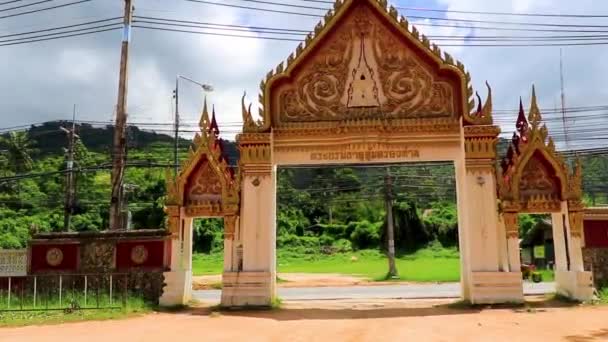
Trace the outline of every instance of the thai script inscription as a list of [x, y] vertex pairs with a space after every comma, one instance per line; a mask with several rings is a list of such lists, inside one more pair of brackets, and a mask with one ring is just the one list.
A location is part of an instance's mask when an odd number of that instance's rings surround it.
[[312, 160], [350, 160], [369, 161], [387, 159], [412, 159], [419, 158], [420, 154], [419, 150], [410, 150], [407, 149], [403, 150], [391, 150], [369, 151], [350, 151], [328, 152], [311, 153], [310, 158]]

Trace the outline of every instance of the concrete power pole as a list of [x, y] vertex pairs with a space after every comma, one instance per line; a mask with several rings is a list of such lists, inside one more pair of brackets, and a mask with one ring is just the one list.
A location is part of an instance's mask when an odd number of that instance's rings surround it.
[[124, 217], [123, 213], [124, 207], [124, 196], [123, 192], [124, 172], [126, 160], [126, 132], [127, 112], [126, 114], [127, 100], [128, 70], [129, 54], [129, 45], [131, 33], [131, 26], [133, 10], [132, 0], [125, 0], [124, 17], [124, 28], [121, 52], [120, 73], [119, 80], [118, 101], [116, 111], [116, 120], [113, 144], [112, 165], [113, 163], [111, 182], [112, 180], [109, 226], [110, 230], [116, 230], [124, 228]]
[[390, 168], [388, 166], [386, 169], [385, 182], [385, 195], [387, 218], [387, 234], [389, 271], [386, 278], [398, 278], [398, 273], [395, 262], [395, 253], [394, 230], [393, 205], [393, 189], [392, 176], [390, 172]]
[[72, 126], [70, 130], [63, 127], [59, 128], [66, 133], [68, 138], [68, 147], [66, 153], [67, 160], [66, 187], [66, 192], [64, 212], [64, 231], [69, 231], [71, 227], [71, 217], [73, 213], [75, 197], [75, 181], [73, 169], [74, 169], [74, 150], [75, 140], [79, 138], [75, 131], [75, 126], [76, 106], [74, 104]]
[[176, 86], [174, 91], [175, 105], [175, 128], [174, 126], [175, 133], [174, 140], [175, 138], [174, 145], [174, 167], [175, 177], [177, 177], [179, 172], [179, 160], [178, 156], [179, 150], [179, 127], [180, 123], [179, 112], [179, 75], [176, 78]]

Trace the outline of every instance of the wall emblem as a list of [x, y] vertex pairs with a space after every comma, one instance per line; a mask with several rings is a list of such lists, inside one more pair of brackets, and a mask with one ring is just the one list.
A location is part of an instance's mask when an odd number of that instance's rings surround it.
[[136, 264], [139, 265], [145, 263], [148, 259], [149, 254], [147, 249], [145, 246], [141, 245], [136, 245], [131, 251], [131, 261]]
[[53, 267], [59, 266], [62, 262], [64, 257], [63, 252], [58, 248], [52, 248], [47, 251], [46, 256], [46, 260], [47, 264]]

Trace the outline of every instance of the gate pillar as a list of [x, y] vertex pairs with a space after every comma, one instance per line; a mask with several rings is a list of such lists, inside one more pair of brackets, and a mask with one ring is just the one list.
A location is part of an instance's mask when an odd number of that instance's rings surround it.
[[171, 256], [170, 271], [164, 273], [165, 281], [165, 286], [162, 295], [159, 300], [160, 305], [166, 307], [185, 305], [191, 300], [192, 290], [192, 218], [187, 218], [184, 214], [184, 209], [179, 206], [167, 206], [165, 210], [168, 216], [168, 224], [171, 235]]
[[593, 277], [592, 272], [584, 270], [581, 239], [582, 237], [583, 213], [583, 205], [578, 201], [562, 202], [561, 213], [554, 213], [552, 218], [561, 220], [558, 225], [553, 223], [555, 253], [556, 261], [555, 279], [556, 281], [556, 291], [561, 295], [580, 301], [585, 301], [593, 298], [594, 292]]
[[239, 230], [240, 238], [237, 254], [243, 253], [236, 269], [225, 270], [223, 277], [222, 306], [271, 306], [275, 295], [276, 283], [276, 167], [272, 164], [271, 147], [272, 133], [245, 133], [238, 136], [238, 142], [240, 151], [241, 197]]
[[[475, 304], [510, 302], [523, 302], [523, 287], [521, 273], [518, 266], [512, 263], [519, 260], [519, 250], [517, 238], [511, 240], [507, 243], [505, 234], [501, 234], [504, 225], [509, 230], [509, 223], [507, 219], [502, 224], [498, 212], [498, 204], [497, 183], [495, 165], [497, 136], [501, 132], [498, 127], [491, 125], [464, 126], [466, 167], [465, 185], [466, 189], [466, 202], [463, 206], [466, 217], [464, 221], [466, 234], [468, 252], [465, 256], [469, 264], [468, 287], [464, 292], [464, 298]], [[504, 268], [508, 258], [510, 269]], [[508, 252], [503, 246], [508, 246]]]

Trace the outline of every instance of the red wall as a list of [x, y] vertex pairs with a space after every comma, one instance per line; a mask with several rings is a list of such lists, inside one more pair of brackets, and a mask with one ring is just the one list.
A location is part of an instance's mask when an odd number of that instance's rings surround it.
[[[142, 269], [151, 268], [165, 268], [165, 241], [145, 241], [143, 242], [120, 242], [117, 244], [116, 255], [116, 266], [119, 271], [138, 268]], [[141, 264], [134, 263], [131, 259], [131, 251], [137, 246], [144, 246], [148, 252], [147, 260]]]
[[[55, 272], [59, 271], [68, 272], [75, 272], [78, 270], [79, 258], [79, 244], [56, 244], [52, 245], [31, 245], [30, 266], [30, 273], [45, 272]], [[63, 252], [63, 259], [59, 265], [55, 266], [49, 265], [46, 259], [46, 255], [48, 250], [53, 248], [57, 248]]]
[[608, 248], [608, 221], [594, 220], [585, 220], [584, 223], [585, 246], [589, 248]]

